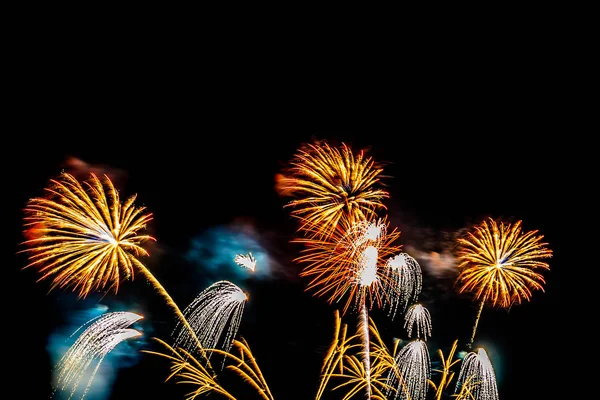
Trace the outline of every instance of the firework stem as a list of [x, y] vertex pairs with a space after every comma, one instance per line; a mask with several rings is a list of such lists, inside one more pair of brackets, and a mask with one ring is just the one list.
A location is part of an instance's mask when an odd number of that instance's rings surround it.
[[483, 308], [485, 304], [485, 298], [481, 301], [480, 305], [475, 321], [470, 340], [468, 344], [467, 345], [468, 348], [471, 348], [473, 344], [476, 332]]

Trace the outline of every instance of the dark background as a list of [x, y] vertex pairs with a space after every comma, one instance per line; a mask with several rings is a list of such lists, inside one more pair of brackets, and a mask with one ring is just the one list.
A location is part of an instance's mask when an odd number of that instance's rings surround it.
[[[71, 52], [53, 52], [41, 41], [31, 62], [14, 63], [22, 68], [9, 110], [15, 123], [10, 128], [4, 197], [8, 202], [6, 223], [13, 249], [4, 283], [11, 292], [7, 308], [16, 330], [11, 367], [20, 383], [25, 374], [28, 398], [48, 398], [51, 366], [46, 348], [49, 335], [68, 318], [69, 309], [78, 307], [75, 299], [58, 291], [47, 294], [48, 282], [37, 282], [35, 271], [21, 270], [27, 260], [17, 252], [22, 238], [22, 207], [65, 167], [67, 157], [75, 157], [92, 165], [121, 171], [123, 193], [134, 194], [155, 215], [150, 228], [158, 243], [147, 264], [182, 308], [205, 286], [201, 279], [195, 285], [180, 256], [189, 248], [190, 240], [208, 228], [245, 219], [267, 238], [277, 260], [289, 269], [287, 276], [245, 282], [251, 295], [238, 336], [247, 337], [276, 399], [309, 399], [317, 389], [319, 368], [332, 334], [333, 307], [303, 291], [306, 282], [297, 278], [298, 266], [291, 262], [300, 248], [289, 243], [297, 227], [274, 190], [274, 177], [300, 144], [315, 138], [343, 141], [384, 163], [391, 197], [386, 203], [392, 225], [402, 229], [401, 243], [422, 243], [424, 250], [443, 250], [441, 240], [489, 216], [523, 221], [525, 230], [539, 229], [554, 252], [545, 293], [536, 292], [531, 302], [505, 310], [484, 309], [477, 339], [488, 347], [499, 376], [500, 399], [545, 398], [561, 389], [543, 382], [560, 380], [561, 368], [552, 358], [559, 325], [557, 310], [563, 302], [561, 284], [565, 263], [559, 213], [563, 196], [555, 183], [571, 138], [550, 133], [567, 131], [571, 119], [556, 88], [546, 85], [548, 72], [526, 63], [440, 70], [432, 65], [418, 76], [387, 82], [384, 78], [365, 85], [350, 84], [353, 75], [344, 70], [311, 68], [311, 76], [262, 71], [260, 76], [231, 65], [211, 64], [210, 72], [197, 73], [184, 56], [176, 57], [163, 73], [149, 58], [135, 62], [135, 56], [122, 54], [108, 59], [83, 51], [74, 59]], [[433, 316], [433, 338], [428, 342], [433, 361], [437, 348], [447, 349], [454, 339], [467, 341], [477, 309], [468, 299], [454, 294], [452, 275], [440, 280], [424, 272], [424, 298]], [[187, 388], [163, 381], [168, 373], [167, 362], [145, 355], [134, 365], [120, 370], [110, 398], [182, 398]], [[117, 296], [145, 311], [145, 330], [158, 336], [167, 334], [176, 320], [160, 296], [138, 279], [124, 284]], [[382, 313], [373, 313], [387, 340], [403, 335], [401, 322], [390, 323]], [[226, 380], [232, 392], [245, 399], [255, 395], [236, 379]], [[352, 328], [356, 320], [350, 314], [346, 320]], [[62, 63], [66, 56], [74, 63]]]

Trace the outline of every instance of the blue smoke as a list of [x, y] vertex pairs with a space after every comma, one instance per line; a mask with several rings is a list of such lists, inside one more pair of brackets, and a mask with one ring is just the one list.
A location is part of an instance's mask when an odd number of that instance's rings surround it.
[[[232, 225], [234, 226], [221, 226], [210, 228], [192, 240], [190, 248], [185, 255], [185, 259], [199, 268], [205, 274], [212, 274], [212, 278], [236, 281], [244, 281], [250, 279], [269, 279], [273, 277], [273, 273], [279, 270], [279, 264], [268, 253], [264, 246], [259, 242], [256, 232], [249, 226]], [[239, 254], [246, 255], [251, 252], [256, 260], [255, 271], [239, 266], [234, 260], [235, 256]]]
[[[142, 336], [126, 340], [120, 343], [103, 359], [85, 396], [85, 400], [106, 400], [110, 398], [112, 388], [120, 368], [125, 368], [135, 366], [141, 358], [140, 349], [144, 347], [149, 337], [149, 332], [145, 331], [144, 318], [129, 327], [140, 332]], [[65, 322], [50, 335], [48, 339], [47, 350], [50, 356], [53, 367], [57, 365], [61, 358], [69, 349], [79, 336], [88, 326], [82, 327], [87, 322], [107, 312], [122, 311], [128, 311], [143, 314], [134, 309], [128, 308], [120, 304], [109, 306], [105, 304], [98, 303], [98, 299], [89, 298], [85, 300], [78, 300], [75, 304], [79, 309], [65, 312]], [[72, 398], [77, 399], [82, 397], [92, 370], [96, 367], [97, 362], [91, 362], [88, 373], [81, 381], [77, 390]], [[70, 390], [56, 392], [52, 398], [59, 400], [67, 399], [70, 394]], [[56, 381], [58, 371], [53, 368], [53, 385]]]

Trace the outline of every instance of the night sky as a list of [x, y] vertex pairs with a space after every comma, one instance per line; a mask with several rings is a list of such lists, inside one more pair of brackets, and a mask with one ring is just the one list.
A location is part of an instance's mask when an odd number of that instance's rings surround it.
[[[145, 263], [183, 310], [203, 288], [216, 281], [229, 278], [250, 294], [238, 335], [248, 340], [276, 400], [312, 399], [318, 386], [321, 361], [332, 338], [334, 307], [304, 291], [306, 281], [297, 277], [300, 267], [292, 261], [301, 248], [291, 243], [297, 226], [274, 189], [274, 178], [301, 144], [316, 139], [348, 143], [354, 150], [363, 149], [377, 161], [384, 163], [385, 183], [391, 196], [385, 203], [391, 224], [401, 229], [400, 243], [413, 253], [423, 270], [424, 286], [420, 299], [432, 313], [433, 337], [427, 342], [433, 362], [439, 347], [446, 353], [454, 338], [464, 345], [469, 336], [478, 306], [455, 292], [455, 270], [435, 267], [428, 256], [450, 250], [457, 234], [488, 217], [523, 221], [524, 230], [539, 230], [553, 251], [545, 292], [535, 292], [532, 301], [506, 310], [484, 309], [476, 340], [488, 350], [498, 377], [501, 400], [544, 398], [555, 390], [540, 381], [557, 377], [544, 368], [554, 355], [548, 350], [557, 332], [557, 310], [561, 302], [561, 281], [565, 260], [553, 214], [557, 200], [553, 180], [558, 147], [549, 140], [541, 147], [541, 131], [561, 122], [550, 107], [528, 107], [523, 97], [516, 96], [512, 105], [487, 96], [456, 102], [449, 99], [427, 102], [425, 95], [408, 107], [386, 107], [363, 114], [358, 108], [330, 110], [326, 96], [315, 95], [319, 106], [310, 106], [310, 96], [305, 92], [303, 106], [287, 104], [287, 98], [274, 93], [268, 101], [254, 101], [248, 93], [234, 100], [226, 92], [195, 102], [176, 98], [163, 86], [161, 91], [125, 89], [106, 98], [115, 87], [102, 79], [88, 87], [70, 86], [68, 100], [53, 102], [49, 93], [59, 88], [58, 82], [36, 87], [38, 99], [21, 99], [31, 112], [23, 113], [22, 124], [15, 134], [18, 145], [12, 148], [18, 158], [9, 175], [9, 208], [6, 214], [14, 250], [5, 281], [12, 291], [9, 307], [20, 356], [11, 358], [12, 369], [26, 375], [28, 398], [43, 399], [49, 396], [54, 343], [96, 309], [127, 310], [143, 313], [144, 319], [134, 325], [144, 336], [104, 362], [108, 368], [99, 373], [115, 380], [97, 391], [109, 399], [181, 398], [191, 387], [163, 382], [168, 374], [168, 361], [138, 352], [142, 348], [158, 350], [151, 337], [168, 338], [177, 320], [163, 300], [140, 276], [120, 287], [118, 294], [91, 296], [84, 301], [65, 290], [48, 291], [49, 281], [38, 281], [34, 270], [21, 270], [27, 259], [17, 252], [22, 239], [22, 209], [28, 198], [40, 195], [50, 179], [65, 171], [102, 171], [110, 174], [123, 197], [138, 193], [136, 204], [145, 206], [155, 216], [147, 231], [157, 239]], [[248, 239], [269, 259], [270, 271], [244, 275], [229, 261]], [[406, 338], [401, 316], [392, 321], [382, 312], [371, 313], [390, 346], [394, 337]], [[224, 377], [224, 382], [239, 399], [258, 398], [238, 377]], [[356, 314], [349, 313], [344, 319], [352, 330], [356, 324]], [[532, 131], [540, 137], [525, 139]]]

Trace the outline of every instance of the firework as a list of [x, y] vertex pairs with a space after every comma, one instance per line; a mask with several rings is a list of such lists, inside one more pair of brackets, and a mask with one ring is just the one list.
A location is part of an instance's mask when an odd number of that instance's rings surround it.
[[537, 235], [537, 231], [522, 232], [521, 221], [511, 224], [498, 223], [490, 217], [489, 222], [484, 221], [473, 229], [476, 229], [466, 237], [458, 240], [459, 248], [459, 275], [456, 282], [460, 284], [459, 293], [467, 292], [473, 294], [474, 300], [481, 302], [471, 339], [472, 344], [477, 326], [484, 304], [506, 308], [530, 299], [534, 290], [543, 290], [544, 276], [538, 271], [549, 270], [549, 265], [542, 260], [552, 256], [552, 251], [546, 247], [547, 243], [542, 242], [543, 236]]
[[264, 400], [274, 400], [273, 396], [250, 348], [247, 342], [243, 338], [242, 341], [234, 340], [233, 343], [233, 347], [238, 351], [239, 355], [237, 356], [225, 351], [218, 349], [207, 349], [210, 351], [224, 356], [226, 360], [232, 361], [236, 365], [232, 364], [227, 366], [227, 369], [234, 372], [252, 386]]
[[[369, 319], [368, 327], [370, 334], [369, 356], [372, 360], [367, 369], [364, 360], [365, 347], [364, 342], [364, 327], [363, 322], [359, 323], [357, 334], [346, 338], [347, 324], [341, 325], [341, 319], [336, 309], [335, 319], [336, 317], [334, 340], [327, 354], [321, 373], [321, 382], [316, 398], [320, 399], [328, 382], [332, 378], [344, 381], [331, 389], [334, 390], [349, 387], [348, 391], [342, 400], [348, 400], [358, 393], [366, 392], [368, 398], [379, 400], [385, 400], [387, 392], [395, 392], [395, 388], [391, 387], [387, 384], [387, 374], [394, 366], [395, 360], [389, 353], [381, 338], [373, 320]], [[346, 354], [353, 348], [360, 349], [362, 360], [357, 356]]]
[[213, 374], [199, 361], [190, 353], [181, 348], [174, 348], [158, 338], [153, 338], [158, 342], [164, 346], [168, 351], [168, 353], [164, 353], [146, 350], [142, 350], [143, 352], [160, 356], [171, 360], [171, 374], [167, 377], [166, 381], [175, 378], [178, 383], [192, 384], [196, 387], [193, 391], [187, 394], [186, 400], [193, 400], [202, 395], [210, 392], [214, 392], [222, 395], [231, 400], [237, 400], [217, 382]]
[[256, 260], [253, 256], [251, 252], [246, 255], [239, 254], [234, 257], [234, 262], [240, 266], [247, 269], [252, 270], [250, 271], [255, 271], [256, 265]]
[[[225, 352], [229, 350], [238, 330], [247, 296], [239, 287], [228, 281], [218, 281], [202, 291], [184, 311], [184, 316], [195, 333], [203, 348], [218, 348], [220, 343]], [[188, 329], [179, 323], [174, 331], [176, 347], [181, 347], [190, 351], [196, 344]]]
[[347, 333], [347, 324], [341, 324], [341, 318], [338, 310], [335, 310], [334, 319], [335, 317], [334, 334], [334, 338], [326, 355], [321, 370], [321, 381], [316, 396], [316, 400], [319, 400], [323, 394], [326, 386], [333, 372], [338, 368], [339, 368], [341, 374], [343, 370], [343, 357], [349, 345], [349, 342], [346, 337]]
[[[81, 397], [83, 399], [87, 392], [104, 357], [116, 346], [123, 341], [141, 335], [141, 333], [128, 327], [143, 317], [137, 314], [129, 312], [110, 312], [102, 315], [89, 321], [77, 330], [74, 334], [84, 329], [77, 339], [57, 364], [57, 381], [55, 391], [69, 392], [69, 399], [74, 395], [86, 373], [90, 373], [90, 377]], [[89, 368], [94, 362], [96, 365], [91, 372]]]
[[[432, 380], [428, 381], [435, 391], [434, 400], [441, 400], [444, 392], [449, 386], [454, 376], [454, 372], [450, 371], [453, 366], [461, 361], [460, 359], [453, 359], [457, 348], [458, 340], [454, 340], [451, 348], [447, 357], [445, 357], [442, 351], [438, 348], [438, 354], [441, 360], [442, 369], [435, 369], [434, 372], [441, 374], [440, 381], [437, 385]], [[467, 383], [461, 395], [466, 395], [469, 387], [469, 383]], [[465, 396], [464, 400], [468, 399]]]
[[295, 198], [285, 206], [293, 208], [292, 215], [301, 221], [300, 229], [311, 236], [327, 237], [334, 231], [336, 226], [347, 220], [349, 225], [362, 220], [375, 217], [376, 210], [385, 208], [381, 201], [389, 196], [385, 190], [376, 187], [380, 182], [382, 168], [369, 157], [365, 157], [362, 151], [354, 154], [350, 147], [343, 143], [340, 147], [332, 147], [324, 142], [304, 145], [297, 153], [284, 173], [277, 176], [276, 189], [279, 194]]
[[312, 278], [308, 285], [306, 290], [315, 290], [315, 296], [326, 296], [329, 303], [340, 302], [345, 296], [344, 314], [352, 304], [358, 311], [363, 303], [367, 301], [369, 308], [375, 304], [380, 307], [386, 301], [391, 302], [399, 296], [389, 295], [396, 292], [395, 283], [397, 279], [391, 272], [386, 270], [384, 260], [400, 249], [400, 245], [394, 245], [394, 241], [399, 237], [400, 232], [395, 229], [388, 233], [388, 224], [383, 218], [376, 221], [362, 221], [353, 225], [344, 233], [337, 229], [336, 234], [326, 239], [304, 238], [294, 240], [305, 245], [301, 255], [295, 261], [308, 264], [299, 275]]
[[409, 337], [412, 337], [413, 328], [416, 324], [416, 337], [427, 341], [427, 336], [431, 337], [431, 319], [429, 311], [425, 307], [420, 304], [415, 304], [410, 307], [405, 315], [405, 320], [404, 327], [407, 331]]
[[385, 270], [391, 280], [395, 280], [395, 284], [389, 286], [391, 289], [389, 295], [394, 301], [388, 302], [390, 315], [393, 320], [399, 307], [403, 312], [409, 304], [416, 301], [422, 287], [422, 275], [420, 266], [416, 260], [406, 253], [401, 253], [388, 259]]
[[[399, 351], [395, 357], [396, 364], [399, 371], [397, 374], [390, 371], [388, 376], [389, 386], [396, 388], [396, 392], [393, 398], [405, 400], [424, 400], [427, 393], [427, 386], [431, 368], [428, 350], [425, 342], [419, 339], [410, 342]], [[392, 393], [388, 392], [388, 398]]]
[[33, 238], [22, 243], [28, 248], [23, 251], [29, 255], [29, 263], [25, 268], [34, 267], [42, 274], [39, 280], [52, 279], [51, 289], [70, 287], [82, 297], [86, 297], [90, 292], [105, 289], [117, 291], [121, 281], [133, 278], [134, 268], [142, 265], [138, 258], [149, 254], [140, 245], [153, 237], [138, 234], [153, 217], [142, 208], [134, 207], [135, 195], [121, 204], [118, 193], [109, 178], [105, 176], [103, 181], [92, 173], [90, 179], [82, 184], [69, 174], [63, 173], [60, 180], [51, 180], [51, 185], [46, 190], [48, 197], [30, 199], [25, 208], [25, 220], [26, 235]]
[[469, 352], [463, 360], [460, 372], [457, 379], [456, 392], [464, 392], [463, 387], [467, 387], [471, 395], [474, 400], [499, 400], [496, 379], [493, 367], [487, 353], [483, 348], [479, 348], [477, 352]]
[[26, 235], [33, 238], [22, 243], [28, 247], [22, 251], [29, 254], [29, 264], [24, 268], [35, 267], [43, 274], [39, 280], [53, 277], [51, 290], [57, 287], [71, 287], [83, 298], [93, 291], [113, 288], [116, 294], [120, 283], [124, 279], [133, 279], [135, 269], [143, 274], [154, 287], [163, 297], [195, 339], [195, 336], [177, 305], [155, 277], [139, 260], [139, 256], [148, 256], [147, 251], [140, 246], [143, 242], [155, 239], [149, 236], [138, 234], [152, 218], [151, 214], [145, 212], [145, 207], [134, 207], [135, 194], [122, 203], [118, 192], [107, 175], [102, 181], [94, 174], [82, 184], [68, 173], [63, 173], [60, 180], [51, 180], [51, 186], [45, 189], [49, 197], [31, 199], [25, 209], [25, 219]]

